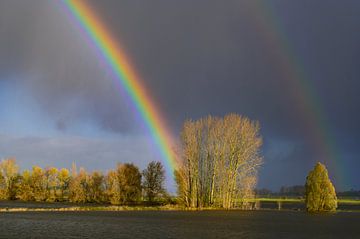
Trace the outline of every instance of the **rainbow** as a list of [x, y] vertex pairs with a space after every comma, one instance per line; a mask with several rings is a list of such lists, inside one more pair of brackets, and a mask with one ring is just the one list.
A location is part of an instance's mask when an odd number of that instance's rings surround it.
[[274, 52], [274, 61], [281, 72], [285, 83], [290, 83], [292, 90], [297, 93], [294, 96], [296, 103], [296, 107], [302, 114], [303, 123], [308, 127], [308, 140], [313, 146], [317, 153], [318, 161], [324, 162], [329, 169], [330, 174], [332, 174], [335, 182], [338, 186], [343, 187], [346, 185], [343, 166], [344, 162], [342, 162], [337, 147], [335, 138], [328, 123], [328, 119], [321, 101], [314, 86], [306, 73], [305, 67], [300, 58], [296, 55], [280, 19], [276, 15], [275, 9], [271, 6], [269, 1], [261, 0], [252, 1], [252, 6], [251, 17], [258, 31], [268, 44], [270, 49]]
[[138, 112], [150, 134], [154, 143], [157, 147], [164, 163], [168, 174], [172, 175], [173, 171], [177, 168], [177, 164], [173, 150], [174, 142], [166, 123], [155, 104], [149, 96], [134, 69], [131, 65], [129, 59], [121, 47], [118, 41], [111, 35], [99, 18], [84, 1], [76, 0], [63, 0], [62, 2], [66, 10], [81, 28], [86, 38], [101, 56], [106, 64], [110, 69], [114, 79], [118, 82], [124, 91], [126, 92], [134, 106], [136, 112]]

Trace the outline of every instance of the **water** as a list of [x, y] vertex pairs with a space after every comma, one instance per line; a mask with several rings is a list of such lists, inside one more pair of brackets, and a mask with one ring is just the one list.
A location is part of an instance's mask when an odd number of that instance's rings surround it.
[[196, 212], [174, 211], [133, 211], [111, 212], [24, 212], [0, 213], [0, 238], [278, 238], [360, 238], [360, 213], [343, 212], [330, 215], [310, 215], [303, 212], [267, 210], [269, 211], [206, 211]]

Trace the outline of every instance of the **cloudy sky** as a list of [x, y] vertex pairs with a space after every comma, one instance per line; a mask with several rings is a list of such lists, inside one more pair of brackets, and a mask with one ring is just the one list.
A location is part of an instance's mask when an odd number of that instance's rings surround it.
[[[196, 119], [209, 114], [220, 116], [233, 111], [259, 121], [262, 127], [264, 164], [261, 170], [258, 186], [277, 190], [284, 185], [303, 184], [307, 173], [318, 160], [326, 163], [336, 186], [341, 189], [360, 188], [360, 150], [359, 146], [360, 120], [359, 104], [360, 100], [360, 1], [354, 0], [293, 1], [279, 0], [225, 0], [176, 1], [160, 0], [148, 1], [144, 0], [98, 1], [93, 0], [87, 2], [101, 18], [116, 39], [124, 47], [137, 71], [168, 122], [176, 138], [186, 118]], [[92, 47], [87, 44], [78, 28], [56, 1], [40, 0], [2, 0], [0, 4], [0, 158], [15, 156], [22, 169], [38, 164], [44, 166], [70, 167], [73, 162], [90, 170], [97, 169], [106, 170], [115, 166], [117, 162], [134, 162], [142, 168], [150, 161], [159, 157], [126, 95], [119, 89]]]

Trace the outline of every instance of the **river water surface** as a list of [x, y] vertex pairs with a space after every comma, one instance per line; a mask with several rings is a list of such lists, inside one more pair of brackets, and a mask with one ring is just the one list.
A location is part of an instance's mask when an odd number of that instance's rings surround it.
[[0, 238], [278, 238], [360, 238], [360, 213], [353, 213], [345, 212], [328, 215], [310, 215], [303, 212], [265, 210], [263, 211], [200, 211], [196, 212], [174, 211], [137, 211], [103, 212], [96, 211], [86, 212], [13, 212], [0, 213]]

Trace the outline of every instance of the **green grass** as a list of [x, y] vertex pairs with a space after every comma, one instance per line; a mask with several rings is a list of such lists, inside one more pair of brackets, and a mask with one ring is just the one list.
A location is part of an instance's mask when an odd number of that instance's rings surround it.
[[[256, 201], [263, 202], [271, 202], [278, 203], [276, 202], [291, 203], [303, 203], [304, 201], [304, 199], [296, 198], [256, 198], [254, 199], [249, 199], [246, 201], [251, 202], [258, 202]], [[338, 203], [341, 204], [360, 204], [360, 200], [352, 199], [338, 199]]]

